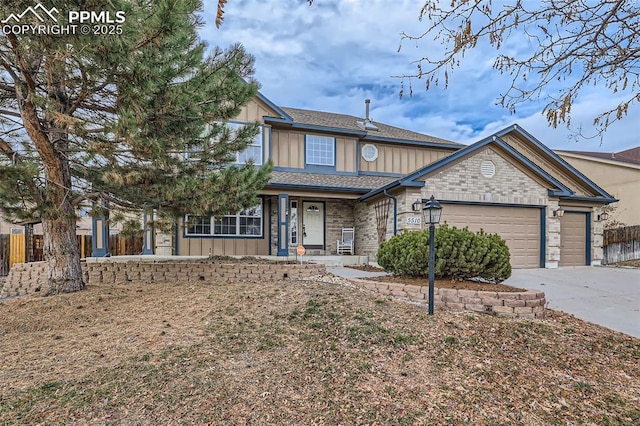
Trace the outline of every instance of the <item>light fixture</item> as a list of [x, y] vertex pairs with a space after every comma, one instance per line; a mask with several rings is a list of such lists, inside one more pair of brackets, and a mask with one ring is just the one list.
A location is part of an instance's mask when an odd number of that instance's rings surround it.
[[[415, 213], [423, 209], [422, 208], [423, 200], [419, 199], [417, 199], [412, 205], [412, 209]], [[426, 201], [425, 199], [424, 201]]]
[[563, 217], [563, 216], [565, 212], [560, 206], [559, 208], [553, 211], [553, 215], [556, 217]]
[[609, 214], [605, 211], [598, 215], [598, 221], [605, 221], [609, 219]]
[[433, 225], [437, 225], [440, 221], [442, 211], [442, 207], [438, 201], [433, 196], [428, 200], [424, 200], [423, 214], [425, 222], [425, 224]]
[[429, 200], [422, 200], [423, 208], [424, 223], [429, 225], [429, 248], [428, 295], [428, 315], [434, 315], [434, 289], [435, 267], [435, 227], [440, 221], [442, 211], [442, 207], [432, 194]]

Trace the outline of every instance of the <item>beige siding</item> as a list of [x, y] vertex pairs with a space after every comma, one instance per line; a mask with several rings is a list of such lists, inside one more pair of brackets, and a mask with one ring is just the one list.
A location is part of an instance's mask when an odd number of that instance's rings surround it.
[[304, 133], [276, 129], [272, 129], [272, 159], [275, 167], [298, 168], [304, 168]]
[[280, 115], [271, 109], [265, 104], [256, 99], [250, 102], [246, 105], [241, 108], [241, 112], [235, 119], [239, 121], [253, 122], [254, 121], [264, 122], [263, 118], [265, 115], [270, 116], [278, 116]]
[[181, 236], [179, 241], [178, 252], [179, 255], [209, 255], [210, 252], [213, 255], [269, 255], [269, 244], [267, 239], [252, 239], [214, 238], [185, 238]]
[[[360, 157], [360, 171], [367, 172], [385, 173], [406, 174], [410, 173], [424, 166], [450, 155], [454, 151], [425, 147], [401, 146], [389, 144], [366, 142], [361, 142], [361, 147], [367, 144], [372, 144], [378, 148], [378, 157], [376, 160], [369, 162]], [[356, 155], [361, 156], [360, 152]]]
[[588, 177], [613, 196], [621, 201], [614, 204], [615, 207], [611, 215], [610, 221], [617, 221], [629, 225], [640, 225], [640, 166], [631, 165], [580, 158], [559, 153], [564, 159]]
[[530, 160], [535, 163], [559, 181], [575, 192], [577, 196], [596, 196], [595, 192], [575, 180], [567, 170], [553, 162], [549, 160], [547, 155], [532, 145], [532, 144], [521, 137], [512, 133], [503, 137], [502, 139]]
[[[266, 235], [262, 238], [225, 238], [203, 237], [185, 237], [183, 230], [183, 219], [179, 221], [180, 230], [178, 237], [178, 255], [190, 255], [194, 256], [209, 255], [269, 255], [269, 246], [268, 235]], [[264, 220], [268, 221], [268, 205], [265, 201], [264, 208]], [[268, 233], [268, 223], [263, 227], [265, 233]]]
[[339, 137], [340, 138], [336, 138], [336, 170], [339, 172], [356, 172], [356, 141], [355, 139]]

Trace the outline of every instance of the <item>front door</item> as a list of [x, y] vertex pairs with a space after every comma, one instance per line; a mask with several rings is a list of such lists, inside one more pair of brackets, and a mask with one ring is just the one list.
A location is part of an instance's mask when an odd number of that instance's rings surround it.
[[302, 243], [306, 248], [317, 249], [324, 249], [324, 203], [320, 202], [311, 202], [305, 201], [302, 205], [303, 209], [302, 214], [303, 221], [302, 232]]

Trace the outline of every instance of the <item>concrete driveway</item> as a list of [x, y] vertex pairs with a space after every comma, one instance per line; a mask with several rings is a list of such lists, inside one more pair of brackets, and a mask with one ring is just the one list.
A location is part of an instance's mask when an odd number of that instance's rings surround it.
[[563, 267], [555, 269], [514, 269], [512, 275], [505, 283], [517, 287], [535, 290], [544, 291], [549, 308], [572, 314], [581, 319], [593, 323], [640, 338], [640, 269], [604, 267], [588, 267]]

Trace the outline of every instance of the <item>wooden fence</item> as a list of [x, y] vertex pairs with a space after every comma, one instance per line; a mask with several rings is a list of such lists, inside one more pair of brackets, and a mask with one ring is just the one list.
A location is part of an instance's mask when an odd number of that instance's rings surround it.
[[[8, 235], [2, 234], [0, 237], [0, 276], [7, 275], [12, 265], [16, 263], [43, 261], [44, 257], [43, 249], [44, 241], [42, 235], [31, 235], [30, 244], [27, 244], [25, 234], [14, 234]], [[127, 237], [118, 235], [109, 235], [109, 250], [112, 256], [123, 255], [136, 255], [142, 253], [143, 245], [143, 241], [142, 236]], [[92, 249], [92, 236], [88, 235], [78, 235], [77, 238], [81, 258], [91, 257]]]
[[640, 259], [640, 224], [634, 226], [630, 226], [612, 229], [606, 229], [604, 232], [604, 263], [609, 264], [631, 260]]

